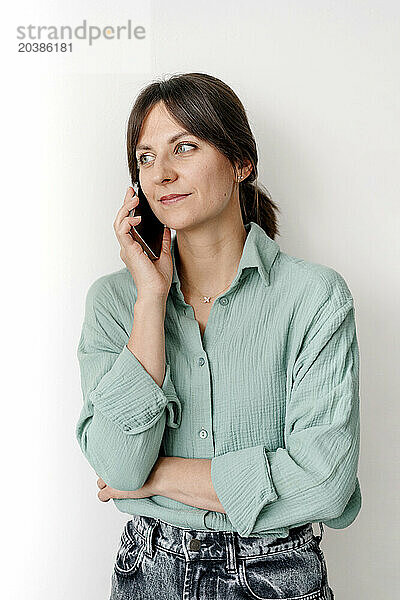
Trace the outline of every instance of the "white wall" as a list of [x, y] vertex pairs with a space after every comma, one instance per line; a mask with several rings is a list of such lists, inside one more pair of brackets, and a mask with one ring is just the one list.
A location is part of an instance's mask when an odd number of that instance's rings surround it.
[[[397, 597], [399, 482], [395, 472], [398, 465], [399, 321], [399, 93], [400, 9], [396, 1], [248, 1], [200, 2], [148, 0], [151, 42], [141, 57], [132, 52], [132, 73], [102, 72], [85, 72], [86, 62], [74, 73], [54, 62], [42, 72], [39, 54], [28, 61], [17, 52], [14, 28], [5, 34], [7, 58], [2, 130], [6, 140], [3, 162], [3, 304], [2, 335], [5, 363], [2, 391], [2, 525], [5, 573], [2, 584], [5, 599], [91, 599], [108, 598], [112, 566], [122, 528], [130, 516], [119, 513], [113, 504], [98, 501], [95, 475], [83, 457], [73, 434], [82, 403], [76, 352], [87, 288], [95, 278], [123, 266], [112, 224], [129, 181], [125, 152], [125, 130], [130, 108], [139, 89], [158, 75], [195, 71], [208, 72], [226, 81], [238, 94], [247, 109], [260, 153], [260, 178], [281, 208], [279, 245], [290, 254], [332, 266], [346, 278], [355, 300], [361, 360], [361, 452], [359, 476], [364, 504], [355, 522], [345, 530], [326, 529], [323, 544], [331, 586], [339, 600]], [[92, 3], [82, 2], [65, 16], [62, 7], [40, 2], [41, 14], [78, 22], [94, 13]], [[26, 1], [13, 8], [11, 23], [33, 21]], [[134, 20], [141, 3], [129, 2]]]

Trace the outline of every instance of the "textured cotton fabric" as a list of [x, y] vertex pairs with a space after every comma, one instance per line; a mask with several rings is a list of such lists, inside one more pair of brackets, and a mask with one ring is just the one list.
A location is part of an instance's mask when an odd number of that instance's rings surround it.
[[134, 490], [142, 487], [159, 455], [211, 459], [211, 480], [225, 513], [197, 508], [163, 496], [140, 499], [113, 499], [121, 512], [158, 518], [173, 525], [201, 530], [236, 531], [242, 536], [288, 535], [289, 528], [319, 521], [332, 528], [344, 528], [353, 522], [361, 508], [361, 492], [357, 475], [360, 440], [359, 403], [359, 356], [353, 298], [343, 277], [332, 268], [288, 255], [254, 222], [245, 224], [247, 235], [237, 273], [229, 288], [214, 300], [203, 338], [192, 307], [184, 301], [175, 262], [176, 235], [172, 240], [173, 279], [166, 306], [165, 327], [166, 370], [161, 388], [126, 345], [132, 330], [137, 289], [127, 267], [94, 280], [87, 293], [84, 319], [77, 352], [80, 367], [83, 404], [75, 432], [82, 451], [97, 474], [111, 487], [122, 490]]

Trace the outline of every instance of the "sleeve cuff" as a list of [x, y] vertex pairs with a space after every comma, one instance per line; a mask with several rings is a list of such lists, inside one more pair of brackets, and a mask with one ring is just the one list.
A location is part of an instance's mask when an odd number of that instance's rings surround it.
[[164, 380], [160, 388], [126, 344], [112, 367], [103, 377], [94, 391], [89, 394], [89, 399], [100, 412], [119, 426], [126, 434], [136, 434], [148, 429], [156, 423], [161, 417], [165, 408], [167, 407], [167, 424], [171, 427], [179, 427], [181, 418], [181, 404], [176, 394], [175, 388], [170, 375], [170, 365], [166, 364]]
[[211, 459], [211, 479], [216, 493], [225, 511], [235, 530], [243, 537], [249, 536], [253, 529], [257, 518], [263, 506], [277, 499], [278, 495], [273, 484], [269, 464], [264, 446], [260, 445], [225, 453]]

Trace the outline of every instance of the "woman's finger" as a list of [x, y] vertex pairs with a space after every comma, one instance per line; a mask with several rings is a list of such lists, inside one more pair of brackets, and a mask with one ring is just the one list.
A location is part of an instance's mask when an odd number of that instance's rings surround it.
[[106, 502], [110, 500], [110, 496], [106, 488], [101, 490], [97, 493], [99, 500], [103, 501], [101, 502]]
[[123, 204], [117, 213], [114, 223], [114, 228], [116, 232], [124, 217], [128, 215], [130, 210], [134, 209], [138, 203], [139, 199], [132, 187], [127, 192], [125, 196]]
[[136, 197], [136, 193], [133, 187], [131, 186], [129, 186], [126, 192], [124, 200], [124, 204], [127, 204], [132, 198]]
[[132, 226], [138, 225], [138, 224], [141, 220], [141, 215], [136, 215], [138, 216], [134, 216], [130, 217], [128, 216], [123, 219], [119, 228], [118, 233], [118, 234], [122, 236], [125, 234], [129, 234], [130, 231]]
[[130, 248], [134, 244], [141, 245], [134, 241], [134, 240], [130, 232], [131, 232], [132, 227], [137, 226], [141, 220], [140, 215], [134, 216], [136, 215], [129, 216], [129, 211], [127, 208], [128, 214], [124, 214], [118, 225], [114, 225], [116, 235], [122, 250]]
[[103, 489], [107, 485], [102, 478], [100, 478], [97, 480], [97, 484], [100, 489]]

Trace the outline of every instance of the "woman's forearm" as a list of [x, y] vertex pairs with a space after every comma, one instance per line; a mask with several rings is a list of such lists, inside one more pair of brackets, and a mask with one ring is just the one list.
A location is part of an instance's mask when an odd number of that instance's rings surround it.
[[159, 457], [150, 476], [154, 494], [161, 495], [195, 507], [224, 513], [225, 511], [216, 494], [211, 479], [211, 459], [190, 459], [178, 457]]
[[151, 376], [157, 384], [161, 387], [165, 374], [165, 335], [164, 324], [166, 308], [166, 301], [162, 299], [152, 298], [138, 298], [135, 303], [134, 308], [134, 318], [132, 330], [127, 346]]

